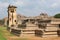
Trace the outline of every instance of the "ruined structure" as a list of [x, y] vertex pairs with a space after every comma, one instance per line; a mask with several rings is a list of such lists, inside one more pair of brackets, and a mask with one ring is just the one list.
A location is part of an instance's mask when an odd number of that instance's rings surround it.
[[16, 10], [17, 7], [13, 6], [9, 6], [8, 9], [8, 27], [10, 32], [16, 35], [24, 37], [23, 36], [27, 37], [25, 36], [36, 36], [43, 37], [47, 37], [52, 36], [50, 37], [55, 36], [60, 36], [60, 29], [59, 31], [60, 27], [60, 19], [59, 19], [52, 17], [51, 17], [46, 14], [42, 13], [38, 16], [32, 17], [28, 17], [21, 15], [17, 15]]
[[9, 5], [8, 10], [8, 17], [9, 27], [16, 26], [17, 26], [17, 19], [16, 8], [18, 7], [12, 6]]

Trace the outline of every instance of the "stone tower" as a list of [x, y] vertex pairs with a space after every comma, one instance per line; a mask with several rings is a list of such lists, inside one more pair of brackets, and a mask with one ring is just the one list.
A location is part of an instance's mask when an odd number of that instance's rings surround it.
[[17, 25], [17, 19], [16, 8], [18, 7], [9, 5], [8, 8], [8, 27], [16, 27]]

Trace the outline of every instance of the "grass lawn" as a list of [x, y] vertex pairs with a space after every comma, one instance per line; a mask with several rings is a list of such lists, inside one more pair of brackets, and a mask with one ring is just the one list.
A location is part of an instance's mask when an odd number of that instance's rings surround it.
[[7, 37], [10, 36], [10, 37], [14, 36], [14, 35], [7, 31], [6, 27], [0, 26], [0, 40], [7, 40]]
[[7, 40], [4, 36], [3, 32], [4, 34], [3, 30], [7, 29], [6, 28], [1, 26], [0, 26], [0, 40]]
[[0, 30], [0, 40], [7, 40], [3, 35]]

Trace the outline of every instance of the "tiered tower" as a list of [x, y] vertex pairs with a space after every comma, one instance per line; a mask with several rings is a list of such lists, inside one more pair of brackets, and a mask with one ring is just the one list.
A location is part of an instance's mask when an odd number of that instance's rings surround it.
[[18, 7], [9, 5], [8, 8], [8, 27], [16, 27], [17, 25], [17, 19], [16, 8]]

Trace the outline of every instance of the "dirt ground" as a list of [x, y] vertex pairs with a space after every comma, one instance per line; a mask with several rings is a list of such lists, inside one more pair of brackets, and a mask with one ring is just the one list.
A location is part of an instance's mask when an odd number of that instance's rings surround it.
[[7, 37], [8, 40], [60, 40], [60, 37], [41, 37], [43, 38], [39, 37], [18, 37], [14, 36], [16, 37]]

